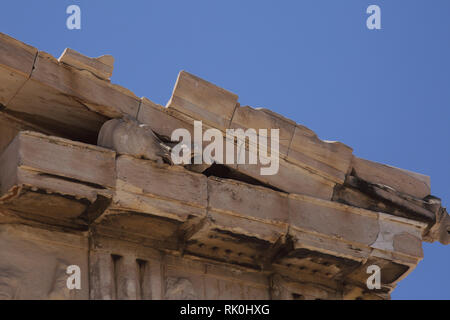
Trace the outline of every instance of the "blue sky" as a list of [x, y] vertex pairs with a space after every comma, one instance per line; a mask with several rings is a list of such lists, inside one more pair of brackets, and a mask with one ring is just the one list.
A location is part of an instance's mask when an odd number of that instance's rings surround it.
[[[137, 96], [145, 96], [158, 103], [165, 105], [169, 98], [179, 70], [186, 70], [238, 94], [241, 105], [269, 108], [313, 129], [323, 139], [340, 141], [352, 147], [355, 155], [429, 175], [432, 183], [432, 193], [441, 198], [447, 207], [450, 202], [450, 0], [399, 0], [393, 1], [371, 0], [293, 0], [289, 1], [237, 0], [125, 1], [113, 0], [49, 0], [35, 1], [16, 0], [3, 2], [0, 14], [0, 31], [59, 57], [67, 46], [90, 56], [112, 54], [116, 60], [112, 81], [131, 89]], [[413, 272], [399, 284], [392, 297], [396, 299], [450, 299], [450, 246], [424, 243], [425, 258]], [[71, 4], [80, 5], [82, 14], [82, 30], [66, 29], [66, 7]], [[380, 5], [382, 30], [368, 30], [366, 26], [366, 8], [372, 4]]]

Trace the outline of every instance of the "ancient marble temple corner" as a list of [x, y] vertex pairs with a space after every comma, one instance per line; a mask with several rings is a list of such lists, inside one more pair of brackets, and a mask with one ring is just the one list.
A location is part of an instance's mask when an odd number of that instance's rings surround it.
[[[167, 106], [162, 106], [111, 82], [115, 59], [109, 55], [93, 58], [68, 48], [58, 58], [4, 34], [0, 34], [0, 299], [58, 299], [101, 300], [240, 299], [245, 300], [388, 299], [398, 283], [410, 274], [424, 257], [423, 241], [450, 244], [450, 218], [440, 199], [432, 194], [430, 177], [358, 157], [352, 148], [342, 143], [321, 140], [314, 131], [271, 110], [241, 105], [238, 95], [185, 71], [180, 71]], [[208, 150], [208, 141], [202, 139], [181, 145], [174, 132], [194, 138], [200, 122], [222, 145], [237, 151], [226, 159], [211, 161], [180, 163], [173, 159], [174, 150], [183, 151], [186, 160], [196, 159], [196, 150]], [[277, 149], [261, 157], [262, 147], [250, 132], [277, 142]], [[269, 160], [276, 160], [276, 174], [262, 174]], [[227, 135], [240, 129], [247, 134], [229, 139]], [[254, 155], [255, 162], [247, 161]]]

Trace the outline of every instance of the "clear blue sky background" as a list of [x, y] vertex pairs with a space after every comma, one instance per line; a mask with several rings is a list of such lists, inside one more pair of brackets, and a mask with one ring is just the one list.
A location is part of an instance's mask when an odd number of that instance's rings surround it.
[[[112, 0], [44, 0], [38, 1], [12, 0], [2, 2], [0, 14], [0, 30], [57, 57], [68, 46], [90, 56], [112, 54], [116, 59], [113, 81], [130, 89], [140, 96], [145, 96], [158, 103], [165, 105], [169, 98], [179, 70], [186, 70], [238, 94], [242, 105], [269, 108], [315, 130], [322, 139], [341, 141], [354, 148], [354, 153], [358, 156], [430, 175], [433, 193], [443, 199], [444, 206], [450, 204], [450, 1], [446, 0], [370, 0], [293, 0], [289, 1], [235, 0], [165, 0], [155, 1], [133, 0], [126, 1]], [[424, 243], [425, 258], [409, 276], [401, 282], [393, 294], [393, 299], [450, 299], [450, 246]], [[82, 30], [72, 32], [66, 28], [66, 7], [77, 3], [82, 9]], [[366, 28], [366, 8], [371, 4], [380, 5], [382, 12], [382, 30], [372, 32]]]

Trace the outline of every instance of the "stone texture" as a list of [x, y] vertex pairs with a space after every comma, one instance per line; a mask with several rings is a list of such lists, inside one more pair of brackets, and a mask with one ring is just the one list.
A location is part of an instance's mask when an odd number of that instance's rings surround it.
[[427, 176], [401, 169], [363, 159], [354, 157], [352, 163], [352, 170], [354, 171], [354, 175], [367, 182], [388, 186], [398, 191], [415, 197], [421, 199], [430, 195], [430, 178]]
[[269, 166], [263, 165], [258, 161], [258, 164], [254, 165], [250, 164], [238, 164], [237, 169], [239, 171], [254, 178], [259, 181], [288, 193], [303, 194], [314, 196], [318, 198], [330, 200], [332, 197], [335, 183], [332, 181], [310, 172], [310, 171], [298, 166], [296, 166], [280, 158], [279, 163], [279, 171], [274, 175], [261, 175], [261, 168]]
[[314, 171], [318, 174], [328, 178], [338, 183], [342, 183], [350, 167], [350, 163], [352, 158], [352, 149], [344, 144], [339, 142], [323, 141], [318, 138], [316, 134], [309, 129], [298, 124], [295, 129], [288, 153], [288, 160], [301, 166]]
[[[0, 299], [58, 299], [89, 299], [87, 244], [87, 239], [83, 236], [66, 233], [45, 230], [18, 225], [0, 224], [0, 271]], [[67, 277], [66, 268], [70, 265], [78, 265], [81, 270], [81, 290], [68, 290], [66, 284]]]
[[58, 61], [74, 67], [80, 70], [86, 70], [90, 72], [96, 76], [102, 79], [109, 80], [112, 75], [113, 69], [114, 59], [111, 55], [107, 55], [100, 57], [96, 58], [92, 58], [85, 56], [74, 50], [67, 47], [61, 56]]
[[184, 71], [180, 72], [171, 98], [168, 104], [168, 108], [172, 108], [194, 119], [202, 120], [208, 125], [222, 129], [228, 128], [237, 104], [238, 96], [217, 86]]
[[25, 83], [31, 74], [35, 58], [37, 54], [37, 49], [25, 44], [2, 33], [0, 33], [0, 82], [2, 85], [0, 91], [0, 104], [7, 105]]
[[235, 129], [239, 129], [241, 128], [245, 130], [251, 128], [256, 130], [263, 129], [267, 129], [268, 144], [270, 141], [271, 134], [270, 136], [271, 129], [279, 129], [280, 153], [284, 158], [287, 154], [293, 137], [296, 123], [291, 120], [285, 118], [280, 115], [265, 109], [254, 109], [248, 106], [236, 108], [233, 117], [230, 128]]

